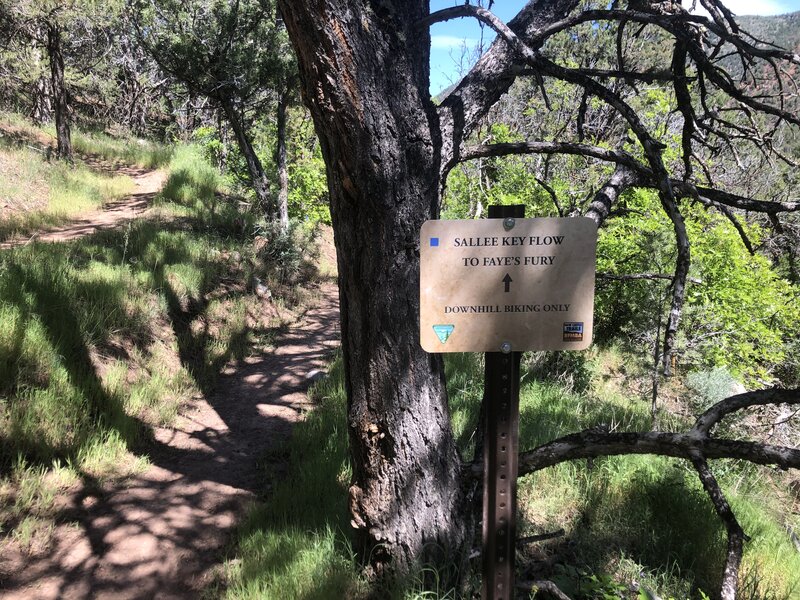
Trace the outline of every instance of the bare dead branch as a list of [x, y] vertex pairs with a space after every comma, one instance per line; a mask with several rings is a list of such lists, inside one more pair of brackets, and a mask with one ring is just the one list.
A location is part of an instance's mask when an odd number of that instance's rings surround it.
[[[563, 154], [590, 157], [628, 167], [635, 176], [628, 184], [634, 187], [656, 187], [651, 169], [643, 165], [628, 153], [592, 145], [566, 142], [521, 142], [515, 143], [491, 144], [467, 147], [458, 160], [463, 161], [484, 157], [540, 153], [550, 155]], [[763, 201], [713, 188], [702, 186], [676, 179], [670, 179], [672, 187], [677, 197], [701, 198], [736, 209], [773, 215], [784, 212], [800, 212], [800, 202]]]
[[761, 390], [748, 392], [727, 398], [711, 407], [698, 418], [692, 430], [699, 435], [709, 435], [715, 426], [726, 416], [734, 412], [750, 407], [784, 403], [792, 405], [800, 404], [800, 390], [771, 389], [769, 390]]
[[[665, 456], [690, 460], [693, 453], [700, 451], [707, 459], [731, 458], [768, 466], [776, 465], [783, 469], [800, 468], [800, 450], [758, 443], [732, 440], [705, 439], [691, 433], [637, 432], [618, 432], [610, 433], [588, 430], [566, 436], [520, 455], [519, 466], [519, 476], [525, 475], [564, 462], [577, 459], [630, 454], [647, 454]], [[481, 466], [477, 465], [473, 470], [480, 472]]]
[[689, 180], [692, 175], [692, 138], [694, 133], [695, 117], [691, 97], [686, 80], [686, 65], [687, 51], [684, 43], [676, 43], [673, 53], [672, 67], [675, 77], [673, 85], [679, 110], [683, 116], [682, 149], [682, 157], [684, 165], [684, 180]]
[[562, 154], [593, 157], [605, 161], [624, 165], [635, 171], [647, 174], [651, 172], [630, 154], [593, 145], [567, 142], [516, 142], [479, 145], [465, 148], [462, 152], [459, 160], [464, 161], [484, 157], [493, 157], [523, 154]]
[[542, 534], [527, 536], [517, 539], [516, 544], [519, 548], [520, 547], [530, 544], [557, 538], [565, 535], [565, 529], [559, 529], [559, 530]]
[[[442, 181], [458, 160], [458, 153], [462, 144], [489, 110], [509, 88], [516, 78], [514, 69], [522, 66], [522, 61], [503, 39], [497, 39], [471, 70], [437, 108], [442, 136]], [[549, 23], [563, 18], [577, 6], [579, 0], [543, 0], [535, 3], [530, 2], [508, 24], [509, 30], [526, 38]], [[430, 21], [420, 24], [426, 27]]]
[[728, 537], [728, 546], [720, 594], [721, 600], [736, 600], [739, 568], [741, 564], [744, 542], [747, 538], [736, 518], [717, 481], [704, 458], [699, 454], [692, 458], [692, 462], [698, 474], [703, 486], [714, 506], [715, 510], [725, 526]]
[[[631, 80], [645, 83], [668, 82], [674, 81], [675, 77], [670, 71], [666, 70], [630, 71], [629, 70], [607, 69], [591, 68], [581, 67], [577, 69], [585, 75], [602, 79], [606, 79], [610, 78]], [[519, 72], [519, 76], [528, 76], [536, 74], [533, 69], [524, 69]], [[686, 77], [687, 82], [695, 81], [697, 78], [693, 76]]]
[[[603, 280], [619, 281], [642, 280], [672, 280], [673, 276], [668, 274], [652, 273], [624, 274], [621, 275], [605, 273], [597, 273], [595, 278]], [[702, 280], [695, 278], [688, 278], [688, 281], [694, 284], [703, 284]]]

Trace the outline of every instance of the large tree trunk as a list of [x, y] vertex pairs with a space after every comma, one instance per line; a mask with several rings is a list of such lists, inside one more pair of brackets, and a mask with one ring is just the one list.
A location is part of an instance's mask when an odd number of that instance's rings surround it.
[[288, 104], [290, 92], [288, 86], [279, 95], [277, 110], [277, 130], [276, 161], [279, 187], [278, 188], [278, 203], [279, 221], [283, 231], [287, 231], [289, 227], [288, 200], [288, 179], [287, 156], [286, 140], [287, 130], [287, 116]]
[[298, 55], [304, 98], [312, 113], [325, 158], [338, 260], [343, 344], [353, 476], [350, 492], [352, 521], [376, 574], [402, 574], [418, 559], [440, 565], [461, 559], [473, 532], [460, 475], [460, 461], [452, 432], [440, 356], [427, 354], [420, 347], [418, 330], [419, 294], [419, 229], [423, 221], [438, 216], [441, 141], [436, 113], [428, 91], [429, 36], [426, 29], [414, 25], [429, 12], [427, 0], [386, 0], [380, 3], [364, 0], [282, 0], [279, 5]]
[[47, 48], [51, 73], [51, 88], [53, 96], [57, 139], [57, 154], [60, 159], [72, 160], [71, 135], [70, 131], [68, 98], [64, 74], [64, 64], [61, 43], [61, 29], [58, 23], [51, 22], [47, 24]]
[[277, 215], [274, 204], [270, 199], [268, 178], [247, 134], [241, 113], [235, 105], [233, 99], [222, 100], [222, 107], [229, 123], [234, 132], [238, 146], [246, 162], [251, 181], [257, 200], [267, 216], [268, 221], [274, 221]]

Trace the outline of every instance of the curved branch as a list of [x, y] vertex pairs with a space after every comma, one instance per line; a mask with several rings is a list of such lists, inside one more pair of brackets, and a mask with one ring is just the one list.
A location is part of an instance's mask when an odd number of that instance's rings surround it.
[[[629, 184], [634, 187], [657, 187], [652, 170], [638, 161], [634, 156], [625, 152], [587, 144], [564, 142], [519, 142], [470, 146], [465, 148], [458, 160], [461, 162], [483, 157], [494, 157], [523, 154], [561, 154], [590, 157], [627, 167], [635, 172], [637, 179]], [[786, 202], [758, 200], [717, 189], [698, 185], [678, 179], [669, 179], [676, 197], [684, 197], [705, 199], [713, 203], [727, 206], [736, 209], [773, 215], [783, 212], [800, 212], [800, 202]]]
[[720, 600], [735, 600], [738, 582], [738, 574], [741, 563], [744, 543], [747, 537], [738, 522], [717, 481], [704, 458], [698, 454], [691, 459], [703, 486], [714, 506], [715, 510], [725, 526], [728, 537], [728, 547], [720, 594]]
[[770, 389], [753, 391], [729, 397], [706, 410], [697, 420], [692, 430], [697, 435], [709, 435], [714, 427], [726, 416], [743, 409], [758, 406], [786, 403], [791, 405], [800, 404], [800, 389], [789, 390], [785, 389]]
[[586, 156], [609, 162], [618, 163], [643, 174], [652, 173], [631, 155], [625, 152], [612, 150], [598, 146], [587, 144], [567, 142], [532, 142], [521, 142], [486, 144], [466, 147], [462, 152], [459, 158], [459, 162], [485, 157], [494, 157], [524, 154], [561, 154], [581, 156]]
[[800, 202], [784, 202], [756, 200], [720, 190], [690, 184], [673, 179], [673, 187], [680, 196], [694, 197], [693, 187], [700, 196], [720, 204], [747, 211], [769, 214], [776, 214], [782, 212], [793, 212], [800, 211]]
[[674, 35], [674, 27], [678, 25], [691, 25], [703, 27], [718, 37], [722, 41], [729, 42], [739, 50], [756, 57], [765, 59], [772, 58], [783, 60], [796, 64], [800, 64], [800, 56], [784, 49], [761, 47], [751, 44], [705, 17], [687, 12], [672, 14], [662, 14], [631, 10], [614, 9], [608, 10], [596, 9], [581, 12], [558, 21], [551, 22], [545, 27], [541, 28], [527, 40], [532, 44], [540, 44], [557, 33], [584, 23], [590, 23], [600, 21], [628, 21], [658, 26], [668, 31]]
[[[523, 64], [516, 52], [502, 37], [498, 37], [489, 49], [449, 95], [445, 98], [437, 109], [442, 137], [442, 183], [449, 171], [458, 161], [458, 153], [463, 142], [473, 131], [479, 122], [508, 89], [517, 77], [517, 71]], [[578, 5], [578, 0], [541, 0], [529, 2], [504, 28], [518, 36], [529, 38], [552, 22], [562, 19]], [[541, 44], [532, 43], [533, 48], [539, 48]]]
[[506, 25], [498, 17], [488, 10], [476, 5], [466, 4], [443, 9], [430, 14], [418, 22], [418, 25], [422, 27], [428, 27], [436, 23], [443, 22], [458, 18], [473, 17], [493, 28]]
[[[644, 432], [617, 432], [611, 433], [589, 429], [557, 439], [528, 452], [521, 453], [519, 459], [519, 477], [570, 460], [632, 454], [649, 454], [690, 460], [698, 451], [708, 459], [733, 458], [767, 466], [776, 465], [783, 469], [800, 468], [800, 450], [786, 447], [735, 440], [721, 440], [699, 436], [694, 433]], [[476, 465], [472, 468], [479, 472], [483, 465]]]
[[[730, 458], [744, 460], [763, 465], [776, 465], [783, 469], [800, 468], [800, 449], [735, 440], [715, 439], [710, 437], [710, 431], [724, 416], [748, 407], [772, 404], [800, 405], [800, 389], [774, 389], [753, 391], [726, 398], [713, 406], [700, 416], [692, 429], [686, 433], [666, 432], [609, 432], [601, 426], [565, 436], [542, 445], [535, 449], [519, 454], [519, 477], [569, 460], [627, 454], [649, 454], [674, 457], [690, 460], [699, 455], [707, 459]], [[475, 463], [471, 466], [474, 472], [480, 473], [483, 465]]]

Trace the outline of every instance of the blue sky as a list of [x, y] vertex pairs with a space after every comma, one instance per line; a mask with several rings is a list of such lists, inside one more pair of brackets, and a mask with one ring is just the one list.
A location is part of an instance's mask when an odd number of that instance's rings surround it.
[[[487, 27], [481, 28], [475, 19], [459, 19], [437, 24], [431, 27], [432, 44], [431, 53], [431, 79], [430, 90], [432, 94], [436, 94], [458, 80], [474, 61], [476, 48], [488, 48], [494, 38], [493, 32]], [[782, 14], [800, 10], [800, 0], [728, 0], [725, 4], [737, 15], [767, 15]], [[492, 11], [505, 21], [509, 20], [526, 4], [526, 0], [495, 0]], [[431, 12], [449, 7], [464, 4], [464, 0], [430, 0]]]

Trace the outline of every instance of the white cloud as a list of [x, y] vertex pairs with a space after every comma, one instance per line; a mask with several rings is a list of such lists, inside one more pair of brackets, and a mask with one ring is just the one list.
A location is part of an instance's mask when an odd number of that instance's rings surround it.
[[478, 42], [478, 40], [468, 38], [464, 38], [456, 36], [442, 35], [433, 35], [431, 38], [431, 47], [437, 49], [447, 49], [460, 48], [466, 45], [466, 47], [474, 47]]

